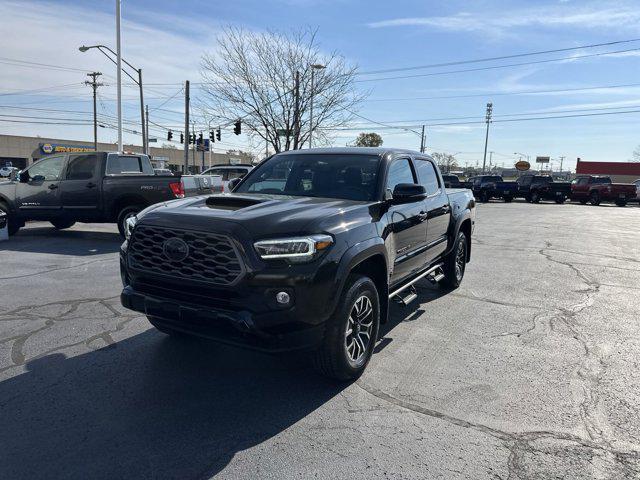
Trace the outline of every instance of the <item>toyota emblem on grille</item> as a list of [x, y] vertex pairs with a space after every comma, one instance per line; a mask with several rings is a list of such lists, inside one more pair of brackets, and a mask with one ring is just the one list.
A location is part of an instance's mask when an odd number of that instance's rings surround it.
[[186, 242], [179, 238], [174, 237], [166, 240], [163, 244], [163, 253], [169, 260], [174, 261], [182, 261], [188, 257], [189, 251], [189, 247]]

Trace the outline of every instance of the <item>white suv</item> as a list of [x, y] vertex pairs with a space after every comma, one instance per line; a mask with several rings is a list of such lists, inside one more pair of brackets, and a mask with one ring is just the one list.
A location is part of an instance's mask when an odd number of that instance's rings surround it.
[[12, 174], [11, 173], [18, 170], [18, 168], [10, 166], [6, 166], [1, 168], [0, 169], [0, 177], [8, 177]]
[[224, 191], [228, 193], [228, 182], [236, 178], [242, 178], [254, 167], [251, 165], [241, 164], [239, 165], [221, 165], [213, 166], [202, 173], [204, 175], [218, 175], [222, 177]]

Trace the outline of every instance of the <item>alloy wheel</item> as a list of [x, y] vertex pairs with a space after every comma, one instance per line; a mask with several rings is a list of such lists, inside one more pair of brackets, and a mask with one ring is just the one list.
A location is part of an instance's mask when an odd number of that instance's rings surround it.
[[374, 312], [371, 300], [366, 295], [362, 295], [357, 298], [354, 304], [349, 315], [345, 335], [345, 347], [347, 355], [351, 363], [358, 364], [365, 358], [372, 340], [372, 332], [373, 328]]
[[459, 241], [458, 246], [456, 253], [455, 264], [455, 271], [456, 279], [460, 282], [463, 276], [466, 263], [466, 242], [462, 237]]

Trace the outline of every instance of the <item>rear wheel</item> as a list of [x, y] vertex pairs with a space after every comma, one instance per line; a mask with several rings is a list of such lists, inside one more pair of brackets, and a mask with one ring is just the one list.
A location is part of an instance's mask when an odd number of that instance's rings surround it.
[[445, 288], [453, 289], [458, 288], [464, 276], [467, 260], [468, 240], [464, 232], [459, 232], [454, 247], [445, 259], [444, 266], [444, 279], [439, 282]]
[[616, 200], [615, 204], [620, 207], [625, 207], [627, 205], [627, 201], [625, 200]]
[[530, 196], [531, 200], [532, 203], [536, 203], [536, 204], [540, 202], [540, 194], [537, 192], [532, 192]]
[[600, 196], [599, 192], [595, 191], [593, 191], [590, 195], [589, 200], [591, 204], [591, 205], [596, 206], [600, 204], [601, 202]]
[[348, 279], [335, 312], [327, 322], [325, 334], [322, 344], [314, 354], [313, 359], [316, 370], [323, 375], [338, 380], [350, 380], [358, 378], [363, 372], [372, 355], [378, 333], [380, 318], [380, 305], [378, 293], [374, 283], [368, 276], [351, 274]]
[[134, 216], [142, 210], [144, 209], [144, 206], [138, 205], [129, 206], [122, 209], [118, 215], [117, 220], [117, 224], [120, 235], [124, 238], [125, 236], [125, 230], [126, 220]]
[[75, 221], [67, 220], [53, 220], [49, 222], [57, 229], [60, 230], [66, 229], [71, 227], [76, 223]]
[[508, 196], [504, 196], [504, 200], [507, 204], [508, 203], [512, 202], [513, 198], [514, 197]]
[[586, 199], [580, 199], [579, 202], [580, 204], [585, 205], [586, 205], [586, 204], [588, 200]]
[[7, 227], [8, 235], [11, 236], [15, 235], [19, 230], [21, 228], [22, 224], [18, 222], [15, 218], [9, 211], [8, 206], [4, 203], [0, 202], [0, 210], [6, 214], [8, 224]]
[[555, 199], [555, 202], [558, 204], [563, 204], [565, 202], [566, 198], [563, 196], [560, 197]]

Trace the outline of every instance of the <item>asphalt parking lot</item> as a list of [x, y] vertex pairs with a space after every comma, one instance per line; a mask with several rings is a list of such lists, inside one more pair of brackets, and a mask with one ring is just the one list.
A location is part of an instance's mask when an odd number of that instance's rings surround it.
[[298, 357], [273, 357], [196, 340], [173, 340], [152, 329], [145, 318], [123, 309], [119, 303], [120, 282], [117, 257], [120, 241], [114, 226], [80, 225], [59, 233], [44, 223], [32, 223], [9, 241], [0, 244], [0, 426], [0, 478], [227, 478], [362, 478], [531, 479], [640, 478], [640, 243], [640, 208], [516, 203], [479, 205], [471, 262], [461, 288], [449, 294], [425, 283], [419, 286], [419, 300], [408, 307], [395, 306], [367, 372], [351, 385], [334, 385], [315, 375]]

